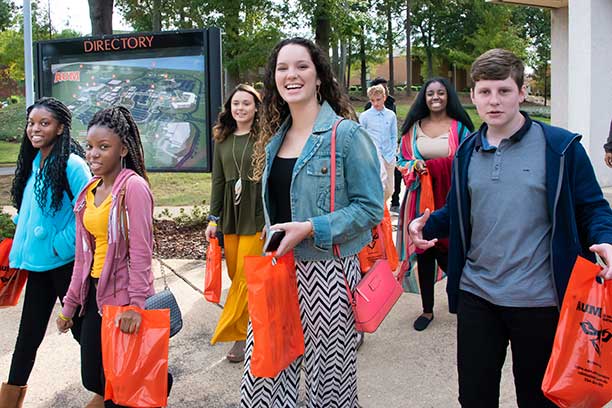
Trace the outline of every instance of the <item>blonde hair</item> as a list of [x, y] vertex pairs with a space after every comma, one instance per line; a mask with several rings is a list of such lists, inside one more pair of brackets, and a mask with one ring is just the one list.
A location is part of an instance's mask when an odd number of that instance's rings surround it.
[[379, 95], [384, 97], [386, 96], [386, 92], [384, 86], [380, 84], [369, 87], [367, 90], [367, 94], [368, 98], [372, 98]]

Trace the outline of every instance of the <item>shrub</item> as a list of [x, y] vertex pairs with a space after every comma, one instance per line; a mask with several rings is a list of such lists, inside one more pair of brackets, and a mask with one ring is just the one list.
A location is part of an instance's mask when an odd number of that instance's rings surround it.
[[168, 209], [165, 209], [159, 214], [163, 217], [170, 218], [175, 222], [181, 227], [192, 227], [201, 226], [206, 227], [208, 223], [207, 219], [208, 213], [208, 206], [200, 205], [195, 205], [191, 211], [187, 212], [184, 208], [180, 208], [178, 215], [173, 216]]
[[15, 231], [15, 225], [12, 220], [12, 217], [8, 214], [0, 211], [0, 236], [2, 239], [7, 238], [13, 238]]
[[253, 86], [256, 90], [263, 90], [263, 82], [259, 81], [257, 82], [255, 82]]

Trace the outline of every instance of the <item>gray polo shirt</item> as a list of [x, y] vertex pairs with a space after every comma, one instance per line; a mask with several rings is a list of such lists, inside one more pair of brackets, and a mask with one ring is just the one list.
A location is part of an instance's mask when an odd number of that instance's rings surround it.
[[545, 176], [545, 155], [546, 143], [542, 128], [539, 124], [532, 122], [525, 113], [525, 125], [510, 138], [502, 140], [497, 148], [488, 144], [486, 138], [486, 126], [481, 129], [481, 139], [477, 141], [468, 169], [468, 186], [471, 203], [470, 217], [472, 228], [471, 243], [459, 288], [483, 298], [496, 305], [514, 307], [543, 307], [556, 305], [550, 260], [550, 244], [552, 225], [547, 212]]

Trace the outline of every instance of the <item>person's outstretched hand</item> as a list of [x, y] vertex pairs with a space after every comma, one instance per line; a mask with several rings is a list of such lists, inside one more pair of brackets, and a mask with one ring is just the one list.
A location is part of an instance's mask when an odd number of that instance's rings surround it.
[[430, 248], [434, 246], [438, 240], [437, 237], [431, 240], [427, 240], [423, 239], [422, 231], [431, 213], [430, 209], [426, 209], [422, 216], [414, 219], [409, 225], [409, 234], [412, 241], [417, 248], [425, 250]]
[[611, 168], [612, 168], [612, 152], [606, 152], [605, 155], [604, 160], [607, 166]]
[[592, 245], [588, 248], [593, 252], [596, 253], [602, 260], [605, 264], [605, 265], [599, 275], [605, 279], [612, 279], [612, 245], [607, 243], [603, 243], [599, 244]]

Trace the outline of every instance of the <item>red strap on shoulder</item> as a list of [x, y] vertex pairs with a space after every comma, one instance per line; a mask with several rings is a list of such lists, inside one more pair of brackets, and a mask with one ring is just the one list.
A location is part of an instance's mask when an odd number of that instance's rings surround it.
[[[339, 124], [345, 118], [341, 118], [335, 122], [332, 128], [331, 138], [330, 143], [330, 190], [330, 213], [334, 211], [335, 203], [335, 189], [336, 161], [336, 136], [337, 128]], [[333, 245], [334, 252], [337, 257], [340, 257], [340, 253], [339, 249], [337, 245]]]

